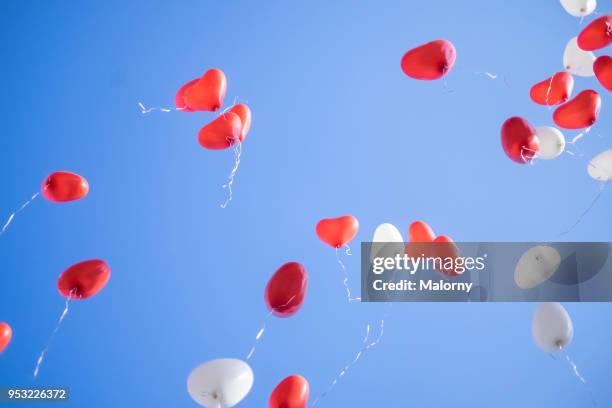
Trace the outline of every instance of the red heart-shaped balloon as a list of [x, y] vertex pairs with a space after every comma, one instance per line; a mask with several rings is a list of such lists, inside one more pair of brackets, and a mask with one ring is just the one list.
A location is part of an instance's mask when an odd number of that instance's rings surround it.
[[598, 18], [589, 23], [580, 33], [577, 38], [577, 44], [582, 50], [589, 51], [597, 50], [605, 47], [612, 43], [612, 15], [607, 15]]
[[200, 129], [198, 136], [199, 142], [203, 147], [208, 149], [217, 150], [225, 149], [230, 147], [240, 140], [240, 135], [243, 129], [242, 122], [237, 114], [230, 112], [225, 112], [209, 123]]
[[501, 131], [501, 139], [503, 150], [510, 159], [520, 164], [525, 164], [535, 157], [539, 148], [539, 142], [534, 128], [528, 121], [520, 117], [511, 117], [504, 122]]
[[[463, 272], [454, 260], [460, 257], [458, 248], [454, 242], [449, 236], [442, 235], [435, 238], [433, 242], [434, 243], [433, 248], [434, 257], [440, 258], [444, 261], [440, 270], [441, 273], [448, 276], [456, 276], [462, 274]], [[449, 259], [452, 259], [452, 266], [447, 266]]]
[[353, 239], [357, 233], [359, 228], [359, 222], [353, 215], [346, 215], [340, 217], [320, 220], [316, 226], [316, 232], [319, 238], [325, 243], [335, 248], [339, 248], [345, 245]]
[[189, 107], [186, 103], [184, 99], [185, 91], [197, 82], [199, 81], [199, 79], [195, 79], [190, 81], [181, 87], [175, 96], [175, 104], [176, 108], [184, 112], [193, 112], [194, 110]]
[[183, 100], [186, 106], [195, 111], [216, 111], [222, 106], [226, 91], [226, 78], [224, 73], [219, 69], [212, 69], [205, 72], [203, 76], [194, 83], [186, 88], [183, 93]]
[[9, 324], [5, 322], [1, 322], [0, 325], [0, 353], [2, 353], [6, 348], [10, 342], [12, 337], [12, 330]]
[[240, 117], [242, 124], [242, 129], [240, 135], [240, 142], [243, 142], [250, 129], [251, 125], [251, 111], [249, 107], [245, 104], [240, 103], [233, 106], [229, 111], [236, 114]]
[[455, 48], [451, 42], [447, 40], [435, 40], [415, 48], [405, 53], [401, 61], [401, 68], [406, 75], [412, 78], [422, 80], [434, 80], [442, 77], [448, 73], [452, 68], [456, 59], [456, 52]]
[[306, 293], [308, 281], [308, 277], [306, 269], [300, 263], [294, 262], [290, 262], [281, 266], [273, 275], [268, 282], [265, 289], [265, 301], [268, 308], [273, 314], [279, 317], [289, 317], [297, 313], [303, 304]]
[[408, 232], [409, 242], [431, 242], [435, 239], [435, 235], [431, 227], [426, 223], [419, 220], [412, 223], [409, 227]]
[[63, 171], [59, 171], [51, 174], [44, 180], [41, 186], [41, 192], [44, 198], [52, 202], [65, 202], [77, 200], [83, 198], [88, 194], [89, 188], [87, 180], [83, 177], [75, 173]]
[[551, 77], [536, 84], [530, 89], [530, 98], [536, 103], [542, 105], [557, 105], [565, 102], [571, 95], [574, 85], [574, 81], [572, 75], [564, 71], [556, 73]]
[[596, 59], [593, 66], [593, 69], [597, 78], [601, 85], [609, 91], [612, 91], [612, 57], [608, 56], [601, 56]]
[[569, 101], [555, 110], [553, 115], [553, 119], [557, 126], [567, 129], [579, 129], [592, 126], [597, 120], [601, 107], [601, 97], [596, 91], [588, 89], [581, 92]]
[[268, 406], [270, 408], [306, 408], [309, 396], [309, 385], [306, 379], [299, 375], [293, 375], [286, 378], [277, 385], [270, 395]]
[[58, 281], [58, 289], [63, 296], [70, 299], [85, 299], [95, 295], [106, 285], [110, 278], [110, 267], [105, 261], [97, 259], [79, 262], [73, 265], [60, 274]]

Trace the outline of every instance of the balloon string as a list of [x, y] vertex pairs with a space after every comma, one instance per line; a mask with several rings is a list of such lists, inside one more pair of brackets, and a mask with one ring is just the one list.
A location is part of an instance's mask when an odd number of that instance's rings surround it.
[[46, 345], [40, 354], [37, 360], [33, 375], [36, 379], [39, 373], [41, 365], [43, 362], [47, 352], [49, 349], [55, 337], [59, 330], [61, 325], [69, 311], [71, 296], [76, 293], [76, 289], [72, 289], [66, 299], [65, 303], [65, 307], [61, 314], [55, 327]]
[[174, 110], [178, 111], [182, 111], [185, 109], [183, 108], [174, 108], [156, 107], [146, 108], [144, 104], [142, 102], [138, 102], [138, 105], [141, 110], [142, 115], [143, 114], [147, 114], [153, 111], [160, 111], [166, 113], [168, 113], [174, 111]]
[[594, 207], [597, 202], [601, 197], [607, 185], [607, 182], [601, 184], [599, 191], [593, 199], [587, 208], [583, 211], [575, 222], [567, 229], [559, 234], [557, 237], [562, 237], [566, 235], [570, 232], [577, 226], [580, 224], [585, 217]]
[[[256, 347], [263, 336], [265, 331], [267, 322], [274, 312], [270, 311], [266, 316], [263, 321], [261, 326], [255, 337], [255, 340], [246, 358], [247, 361], [252, 357], [255, 351]], [[291, 303], [296, 296], [297, 295], [293, 295], [287, 302], [277, 307], [282, 309]]]
[[370, 341], [371, 328], [370, 324], [366, 324], [366, 334], [362, 342], [362, 347], [355, 356], [352, 361], [343, 367], [339, 373], [330, 384], [326, 391], [325, 391], [314, 400], [311, 407], [315, 407], [319, 401], [326, 397], [346, 374], [363, 356], [367, 351], [378, 344], [381, 340], [384, 334], [384, 326], [385, 316], [380, 321], [380, 329], [378, 337], [374, 340]]
[[40, 193], [38, 192], [31, 196], [31, 198], [21, 205], [17, 210], [10, 214], [9, 218], [7, 220], [0, 231], [0, 235], [4, 234], [4, 233], [8, 228], [13, 221], [16, 215], [28, 206], [32, 201], [38, 197]]
[[555, 74], [553, 75], [552, 75], [549, 81], [547, 92], [546, 91], [545, 103], [547, 106], [549, 111], [550, 110], [552, 109], [552, 105], [551, 107], [548, 102], [549, 100], [549, 95], [552, 87], [552, 83], [556, 74]]
[[225, 209], [231, 200], [232, 200], [233, 196], [232, 186], [234, 182], [234, 179], [238, 170], [240, 163], [242, 151], [242, 143], [238, 142], [234, 147], [233, 152], [234, 150], [234, 166], [231, 171], [228, 177], [228, 182], [222, 186], [223, 189], [228, 188], [228, 196], [225, 202], [221, 204], [221, 208]]
[[[342, 270], [344, 277], [343, 282], [346, 292], [347, 296], [347, 300], [349, 303], [355, 301], [361, 301], [361, 297], [353, 297], [350, 289], [349, 282], [349, 277], [347, 269], [345, 265], [340, 258], [339, 253], [339, 247], [336, 247], [335, 250], [336, 259]], [[349, 246], [345, 244], [345, 255], [351, 256], [351, 250]]]
[[569, 355], [567, 351], [560, 346], [559, 349], [564, 355], [566, 361], [571, 368], [574, 374], [584, 386], [590, 397], [593, 404], [593, 406], [597, 406], [597, 402], [592, 391], [588, 385], [586, 380], [580, 373], [576, 364]]

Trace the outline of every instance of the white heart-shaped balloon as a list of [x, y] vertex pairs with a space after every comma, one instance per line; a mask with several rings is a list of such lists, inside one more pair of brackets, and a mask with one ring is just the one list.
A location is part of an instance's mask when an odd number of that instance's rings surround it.
[[544, 351], [549, 352], [559, 351], [570, 343], [573, 337], [573, 325], [570, 316], [561, 304], [554, 302], [546, 302], [540, 304], [536, 310], [532, 322], [532, 333], [534, 340], [538, 347]]
[[249, 365], [244, 361], [236, 359], [217, 359], [202, 364], [193, 369], [188, 378], [187, 383], [187, 388], [190, 395], [198, 404], [207, 408], [228, 408], [237, 405], [249, 392], [253, 384], [254, 378], [253, 372]]
[[593, 65], [596, 59], [595, 55], [590, 51], [585, 51], [579, 48], [577, 41], [577, 37], [573, 37], [566, 45], [563, 56], [563, 64], [566, 70], [577, 76], [590, 77], [595, 75], [593, 68]]
[[537, 158], [548, 159], [553, 159], [559, 156], [564, 151], [566, 143], [563, 133], [554, 127], [547, 126], [535, 127], [535, 131], [539, 141], [539, 146], [537, 154]]
[[548, 246], [534, 246], [526, 251], [519, 260], [515, 268], [514, 277], [517, 286], [523, 289], [530, 289], [535, 287], [548, 280], [556, 271], [560, 265], [561, 259], [559, 252], [555, 248]]
[[370, 259], [372, 260], [377, 257], [393, 257], [397, 254], [402, 254], [404, 251], [404, 241], [401, 232], [393, 224], [387, 223], [383, 223], [376, 228], [372, 240], [372, 245], [370, 253]]
[[607, 182], [612, 181], [612, 149], [609, 149], [602, 152], [593, 158], [589, 163], [587, 167], [588, 174], [595, 180]]
[[571, 15], [577, 17], [583, 17], [588, 15], [592, 13], [595, 9], [597, 5], [596, 0], [560, 0], [562, 7]]

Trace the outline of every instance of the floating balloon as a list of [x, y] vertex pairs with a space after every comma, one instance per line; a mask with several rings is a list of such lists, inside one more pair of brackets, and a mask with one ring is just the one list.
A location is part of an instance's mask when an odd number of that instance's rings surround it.
[[[430, 226], [426, 223], [420, 220], [412, 223], [409, 227], [409, 241], [404, 250], [404, 253], [411, 257], [417, 258], [422, 256], [429, 257], [438, 257], [443, 259], [450, 258], [455, 258], [459, 257], [459, 249], [451, 238], [445, 235], [436, 236]], [[454, 276], [464, 273], [457, 270], [443, 267], [440, 271], [443, 275]], [[453, 261], [453, 266], [456, 264]]]
[[409, 235], [409, 242], [431, 242], [435, 239], [435, 235], [433, 231], [429, 225], [422, 221], [414, 221], [409, 227], [408, 233]]
[[564, 307], [560, 304], [555, 302], [546, 302], [540, 304], [535, 311], [532, 323], [532, 334], [535, 342], [540, 349], [547, 352], [553, 352], [561, 350], [571, 342], [573, 335], [573, 327], [571, 319]]
[[0, 322], [0, 353], [1, 353], [6, 349], [12, 338], [12, 330], [9, 324], [5, 322]]
[[69, 299], [85, 299], [96, 295], [107, 283], [110, 278], [110, 267], [105, 261], [97, 259], [83, 261], [73, 265], [60, 274], [58, 281], [58, 289], [63, 296]]
[[520, 117], [511, 117], [504, 122], [501, 131], [501, 140], [504, 151], [509, 158], [519, 164], [524, 164], [532, 160], [538, 152], [539, 148], [539, 144], [535, 129], [528, 121]]
[[530, 91], [530, 96], [533, 101], [538, 104], [547, 106], [556, 105], [563, 103], [571, 96], [574, 85], [573, 77], [568, 72], [562, 71], [554, 74], [553, 76], [538, 83], [533, 86]]
[[270, 396], [268, 406], [270, 408], [306, 408], [309, 396], [309, 385], [307, 381], [304, 377], [297, 375], [293, 375], [286, 378], [277, 385]]
[[592, 52], [583, 50], [578, 47], [577, 38], [573, 37], [567, 44], [563, 56], [563, 62], [565, 69], [574, 75], [586, 77], [594, 76], [593, 65], [596, 58]]
[[522, 289], [531, 289], [541, 284], [549, 279], [557, 270], [561, 261], [561, 257], [558, 251], [554, 248], [550, 246], [534, 246], [522, 254], [515, 268], [514, 275], [514, 279], [518, 287]]
[[597, 78], [601, 85], [609, 91], [612, 91], [612, 57], [608, 56], [599, 56], [596, 60], [593, 66], [594, 72]]
[[370, 258], [371, 260], [378, 256], [381, 257], [392, 257], [396, 254], [402, 254], [404, 247], [404, 241], [401, 233], [393, 224], [385, 223], [378, 226], [375, 231], [372, 240], [372, 244], [370, 254]]
[[537, 155], [538, 158], [547, 159], [553, 159], [559, 156], [564, 151], [566, 142], [563, 133], [556, 128], [549, 126], [535, 127], [537, 137], [539, 142], [539, 147]]
[[193, 369], [188, 378], [187, 383], [187, 388], [190, 395], [196, 403], [207, 408], [227, 408], [235, 406], [243, 400], [250, 391], [253, 385], [254, 377], [252, 369], [246, 362], [236, 359], [217, 359], [202, 364]]
[[553, 120], [559, 127], [567, 129], [578, 129], [590, 127], [596, 122], [601, 108], [601, 97], [596, 91], [588, 89], [581, 92], [568, 102], [556, 109], [553, 115]]
[[598, 18], [589, 23], [580, 33], [577, 38], [577, 43], [580, 49], [587, 51], [597, 50], [608, 46], [612, 41], [612, 15], [607, 15]]
[[242, 126], [240, 137], [240, 142], [243, 142], [247, 135], [250, 129], [251, 125], [251, 111], [246, 104], [239, 103], [233, 106], [229, 111], [238, 115], [241, 120]]
[[82, 199], [88, 194], [89, 188], [87, 180], [83, 177], [74, 173], [63, 171], [59, 171], [51, 174], [44, 180], [41, 186], [41, 192], [44, 198], [52, 202], [67, 202]]
[[[226, 78], [224, 73], [219, 69], [212, 69], [205, 72], [203, 76], [195, 81], [191, 81], [180, 89], [175, 99], [179, 99], [176, 107], [180, 109], [183, 106], [188, 108], [192, 111], [216, 111], [222, 106], [226, 91]], [[182, 102], [180, 99], [182, 96]]]
[[575, 17], [583, 17], [588, 15], [592, 13], [595, 9], [597, 4], [596, 0], [560, 0], [562, 7], [571, 15]]
[[587, 167], [588, 174], [595, 180], [607, 182], [612, 181], [612, 149], [609, 149], [602, 152], [593, 158], [589, 163]]
[[456, 52], [455, 48], [451, 42], [446, 40], [435, 40], [415, 48], [405, 53], [401, 61], [401, 68], [406, 75], [412, 78], [422, 80], [433, 80], [441, 78], [451, 70], [456, 60]]
[[450, 237], [443, 235], [436, 237], [432, 243], [436, 244], [432, 246], [432, 256], [436, 258], [440, 258], [444, 260], [451, 259], [453, 260], [452, 267], [446, 267], [447, 262], [444, 262], [439, 272], [447, 276], [456, 276], [461, 274], [466, 270], [461, 266], [457, 266], [455, 260], [460, 257], [459, 250], [455, 243]]
[[229, 148], [239, 141], [243, 128], [242, 122], [240, 118], [236, 113], [231, 112], [227, 112], [220, 115], [215, 119], [203, 127], [199, 132], [198, 137], [200, 145], [208, 149], [215, 150], [220, 150]]
[[184, 112], [193, 112], [194, 110], [187, 105], [184, 99], [185, 91], [199, 81], [199, 79], [194, 79], [181, 87], [175, 96], [175, 104], [176, 108]]
[[279, 317], [289, 317], [297, 313], [303, 304], [306, 293], [308, 281], [308, 277], [306, 269], [300, 263], [294, 262], [290, 262], [281, 266], [273, 275], [270, 279], [265, 289], [265, 301], [268, 308], [273, 314]]
[[345, 245], [355, 237], [359, 228], [359, 221], [352, 215], [341, 216], [341, 217], [325, 219], [319, 221], [316, 226], [316, 232], [319, 238], [325, 243], [335, 248], [339, 248]]

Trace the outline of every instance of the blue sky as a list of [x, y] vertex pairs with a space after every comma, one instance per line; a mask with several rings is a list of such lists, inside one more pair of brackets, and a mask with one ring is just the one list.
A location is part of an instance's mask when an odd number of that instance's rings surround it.
[[[35, 192], [45, 175], [58, 169], [78, 172], [88, 179], [92, 190], [84, 201], [58, 205], [39, 200], [21, 214], [0, 241], [0, 318], [14, 326], [14, 341], [0, 359], [0, 385], [69, 385], [74, 407], [143, 406], [195, 406], [186, 392], [186, 375], [200, 362], [219, 357], [245, 357], [266, 312], [262, 294], [268, 278], [283, 262], [303, 262], [311, 278], [304, 308], [291, 319], [272, 319], [253, 359], [255, 386], [241, 406], [263, 406], [275, 384], [292, 373], [307, 377], [314, 397], [324, 391], [335, 375], [357, 353], [368, 321], [375, 324], [387, 308], [381, 304], [347, 304], [333, 250], [317, 240], [314, 229], [318, 219], [353, 213], [362, 225], [353, 246], [370, 239], [376, 225], [390, 221], [405, 231], [410, 222], [419, 218], [458, 241], [551, 241], [587, 207], [599, 187], [586, 173], [587, 158], [610, 147], [612, 125], [607, 107], [610, 98], [594, 78], [576, 78], [576, 91], [591, 87], [603, 94], [603, 111], [596, 126], [578, 145], [585, 157], [566, 156], [524, 167], [507, 160], [498, 140], [501, 123], [512, 115], [526, 116], [534, 125], [550, 125], [552, 112], [529, 101], [528, 88], [561, 68], [563, 47], [582, 27], [555, 2], [482, 2], [274, 2], [142, 1], [6, 2], [0, 12], [2, 97], [0, 131], [1, 214], [7, 215]], [[530, 331], [533, 304], [394, 304], [382, 339], [318, 406], [516, 407], [545, 406], [566, 407], [589, 406], [589, 396], [564, 362], [552, 359], [535, 348]], [[232, 166], [232, 151], [206, 151], [197, 144], [197, 130], [215, 116], [209, 113], [140, 113], [137, 105], [170, 106], [179, 86], [214, 66], [224, 70], [228, 78], [226, 105], [238, 98], [252, 106], [253, 127], [245, 143], [233, 200], [227, 209], [218, 208], [225, 196], [221, 187]], [[567, 304], [576, 329], [569, 350], [602, 407], [612, 405], [610, 304]], [[110, 283], [97, 297], [75, 304], [53, 343], [38, 380], [31, 378], [35, 361], [64, 305], [55, 285], [58, 274], [69, 265], [88, 258], [105, 258], [113, 269]], [[398, 65], [404, 51], [438, 37], [452, 40], [459, 53], [447, 84], [405, 78]], [[611, 193], [606, 191], [597, 206], [565, 239], [580, 241], [611, 241]], [[346, 260], [357, 291], [359, 255]], [[506, 76], [509, 85], [476, 73], [486, 71]]]

